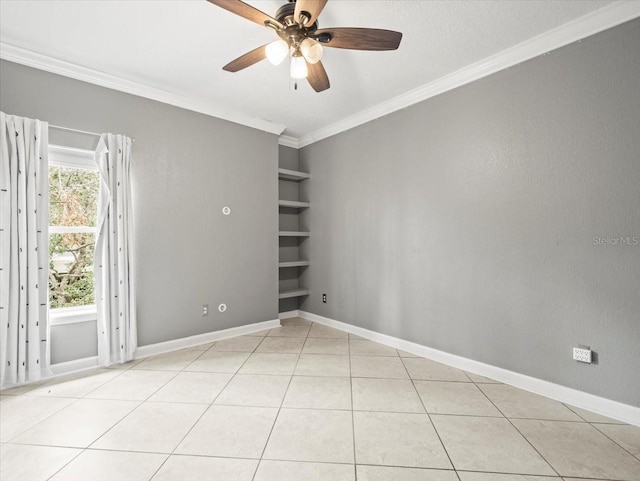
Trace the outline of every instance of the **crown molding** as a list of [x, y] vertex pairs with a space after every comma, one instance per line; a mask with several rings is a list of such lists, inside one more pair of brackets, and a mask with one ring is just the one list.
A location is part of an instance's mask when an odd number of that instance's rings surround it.
[[433, 97], [528, 60], [636, 18], [640, 16], [640, 1], [628, 0], [611, 4], [516, 45], [422, 86], [305, 135], [298, 139], [299, 149], [306, 146]]
[[[279, 136], [279, 144], [298, 149], [397, 111], [505, 69], [636, 18], [640, 16], [640, 1], [624, 0], [611, 4], [535, 37], [424, 85], [298, 138], [286, 135]], [[199, 99], [181, 95], [43, 55], [0, 41], [0, 58], [31, 67], [183, 108], [278, 135], [285, 131], [285, 125], [250, 116]]]
[[231, 109], [227, 109], [201, 99], [185, 96], [92, 69], [44, 55], [4, 42], [0, 42], [0, 58], [9, 61], [107, 88], [131, 94], [211, 116], [263, 131], [274, 134], [279, 135], [285, 130], [286, 126], [277, 123], [243, 114]]
[[285, 135], [281, 135], [279, 138], [279, 145], [280, 145], [293, 148], [298, 149], [300, 148], [299, 141], [299, 139], [291, 136]]

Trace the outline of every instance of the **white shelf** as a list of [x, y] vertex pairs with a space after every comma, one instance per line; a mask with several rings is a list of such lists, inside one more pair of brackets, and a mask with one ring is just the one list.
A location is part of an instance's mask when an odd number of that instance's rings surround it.
[[291, 180], [299, 181], [308, 179], [310, 176], [310, 174], [303, 172], [293, 170], [278, 168], [278, 175], [280, 179]]
[[296, 289], [292, 290], [282, 291], [279, 294], [279, 299], [283, 299], [290, 298], [305, 296], [309, 294], [309, 290], [307, 289]]
[[310, 236], [310, 232], [292, 231], [279, 231], [279, 236], [282, 237], [306, 237]]
[[295, 201], [285, 200], [279, 200], [279, 205], [280, 207], [301, 208], [306, 208], [310, 207], [310, 203], [306, 202]]
[[288, 262], [280, 262], [279, 265], [280, 268], [285, 268], [298, 267], [309, 266], [311, 262], [307, 261], [290, 261]]

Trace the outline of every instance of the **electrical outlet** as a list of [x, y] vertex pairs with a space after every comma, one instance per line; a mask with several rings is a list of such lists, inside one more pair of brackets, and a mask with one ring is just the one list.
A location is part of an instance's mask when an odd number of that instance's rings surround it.
[[208, 304], [203, 304], [202, 307], [202, 316], [208, 316], [209, 312], [209, 308]]
[[323, 303], [327, 303], [327, 294], [323, 293], [322, 296], [322, 301]]
[[588, 363], [592, 363], [592, 352], [589, 348], [575, 347], [573, 349], [573, 359], [580, 362]]

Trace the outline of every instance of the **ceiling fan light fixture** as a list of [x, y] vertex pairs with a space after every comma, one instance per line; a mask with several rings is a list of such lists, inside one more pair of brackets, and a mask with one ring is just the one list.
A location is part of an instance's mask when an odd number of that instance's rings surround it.
[[305, 59], [297, 50], [291, 58], [290, 70], [290, 74], [291, 78], [296, 79], [303, 79], [307, 77], [308, 71]]
[[324, 47], [354, 50], [379, 51], [397, 50], [402, 38], [402, 32], [380, 29], [353, 27], [341, 27], [326, 29], [319, 29], [317, 20], [329, 0], [289, 0], [278, 9], [274, 18], [242, 0], [207, 0], [212, 4], [273, 31], [280, 39], [249, 51], [222, 67], [227, 72], [237, 72], [266, 59], [277, 66], [290, 54], [290, 75], [294, 80], [293, 85], [297, 91], [298, 79], [306, 79], [315, 92], [322, 92], [330, 88], [330, 81], [321, 61]]
[[315, 64], [321, 60], [323, 55], [323, 48], [321, 44], [315, 40], [307, 37], [300, 43], [300, 51], [306, 60], [311, 64]]
[[288, 56], [289, 52], [289, 46], [283, 39], [279, 39], [271, 43], [266, 46], [266, 56], [270, 63], [274, 65], [278, 65]]

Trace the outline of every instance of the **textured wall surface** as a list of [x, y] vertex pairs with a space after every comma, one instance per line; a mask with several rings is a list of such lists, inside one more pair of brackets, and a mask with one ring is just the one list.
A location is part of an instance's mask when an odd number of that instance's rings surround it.
[[[134, 138], [133, 163], [135, 246], [137, 265], [139, 344], [144, 345], [277, 318], [278, 312], [277, 178], [278, 158], [277, 136], [164, 104], [3, 61], [0, 65], [0, 108], [7, 113], [45, 120], [51, 124], [97, 132], [121, 133]], [[51, 129], [53, 140], [92, 145], [93, 138], [59, 140], [63, 137]], [[210, 304], [210, 316], [201, 317], [201, 304]], [[87, 350], [83, 340], [68, 345], [78, 344], [78, 357]], [[229, 309], [221, 315], [216, 308], [221, 303], [226, 303]], [[231, 216], [222, 216], [222, 206], [231, 206]], [[61, 327], [57, 327], [54, 339], [65, 337]], [[75, 358], [65, 354], [64, 360]]]
[[[299, 225], [313, 233], [303, 249], [312, 262], [302, 281], [312, 292], [302, 309], [345, 322], [626, 403], [640, 406], [640, 245], [612, 244], [614, 238], [640, 235], [640, 23], [636, 20], [309, 146], [300, 151], [300, 168], [311, 172], [311, 181], [301, 186], [301, 196], [312, 203]], [[579, 364], [571, 359], [571, 347], [580, 344], [590, 345], [598, 354], [597, 365]], [[321, 293], [328, 293], [328, 304], [322, 304]], [[593, 237], [603, 238], [604, 245], [597, 245]]]

